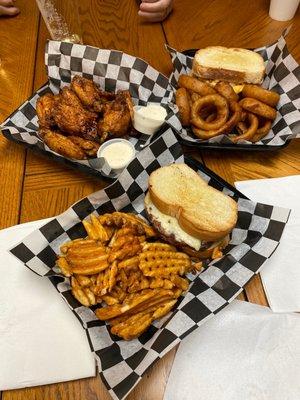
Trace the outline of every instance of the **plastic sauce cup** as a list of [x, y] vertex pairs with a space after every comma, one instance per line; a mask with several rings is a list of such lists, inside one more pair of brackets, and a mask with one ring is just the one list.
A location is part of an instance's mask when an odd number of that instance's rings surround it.
[[165, 108], [159, 105], [150, 104], [146, 106], [133, 106], [134, 116], [133, 125], [136, 130], [144, 134], [151, 135], [158, 131], [163, 124], [167, 115]]
[[107, 141], [100, 146], [97, 153], [97, 157], [99, 158], [103, 157], [111, 169], [117, 173], [119, 173], [132, 161], [135, 156], [135, 149], [132, 143], [125, 139], [119, 138], [115, 138], [117, 139], [112, 139]]

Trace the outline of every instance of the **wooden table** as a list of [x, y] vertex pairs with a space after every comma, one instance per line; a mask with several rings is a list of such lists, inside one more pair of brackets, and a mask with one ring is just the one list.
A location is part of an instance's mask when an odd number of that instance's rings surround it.
[[[192, 0], [175, 0], [175, 10], [168, 20], [161, 24], [151, 24], [141, 23], [137, 15], [137, 5], [135, 0], [80, 0], [79, 7], [84, 43], [100, 47], [118, 49], [143, 58], [167, 76], [171, 70], [171, 62], [164, 48], [165, 42], [180, 50], [211, 45], [220, 45], [242, 47], [256, 47], [275, 41], [289, 22], [275, 22], [268, 17], [268, 0], [247, 0], [240, 2], [233, 0], [209, 0], [196, 2]], [[77, 200], [105, 186], [103, 181], [63, 166], [7, 140], [0, 136], [0, 157], [0, 229], [16, 224], [53, 216], [63, 211]], [[2, 63], [0, 70], [0, 120], [4, 119], [37, 88], [46, 81], [44, 62], [44, 45], [49, 35], [33, 0], [16, 0], [22, 13], [14, 19], [0, 19], [0, 56]], [[278, 152], [215, 151], [193, 152], [193, 156], [201, 160], [210, 168], [230, 183], [240, 180], [276, 177], [299, 174], [300, 168], [300, 140], [294, 140], [287, 148]], [[99, 377], [39, 387], [2, 392], [1, 400], [11, 400], [70, 399], [74, 400], [111, 399]], [[167, 379], [175, 353], [174, 349], [152, 368], [129, 396], [129, 400], [162, 400]], [[268, 305], [259, 278], [255, 277], [246, 287], [240, 298], [257, 304]], [[298, 12], [287, 40], [290, 50], [300, 64], [300, 13]]]

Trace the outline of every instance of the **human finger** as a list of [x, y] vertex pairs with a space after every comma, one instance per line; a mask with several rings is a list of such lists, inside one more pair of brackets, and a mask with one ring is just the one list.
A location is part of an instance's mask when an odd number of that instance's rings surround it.
[[166, 18], [167, 15], [165, 13], [161, 12], [151, 13], [140, 11], [139, 10], [138, 15], [141, 17], [145, 20], [149, 22], [159, 22]]
[[17, 15], [20, 11], [17, 7], [5, 7], [0, 5], [0, 16], [13, 16]]
[[9, 7], [14, 5], [14, 0], [0, 0], [0, 6]]
[[152, 2], [144, 2], [140, 4], [140, 10], [144, 12], [154, 13], [158, 12], [166, 12], [168, 8], [169, 4], [169, 1], [167, 0], [158, 0], [160, 1]]

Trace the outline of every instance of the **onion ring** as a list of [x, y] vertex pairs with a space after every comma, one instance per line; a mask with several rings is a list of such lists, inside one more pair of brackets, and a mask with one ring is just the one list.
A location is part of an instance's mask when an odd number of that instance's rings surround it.
[[242, 109], [241, 116], [241, 121], [245, 121], [247, 117], [247, 112], [246, 111]]
[[197, 93], [192, 91], [193, 90], [188, 90], [188, 92], [190, 96], [191, 102], [194, 103], [196, 101], [200, 98], [202, 97]]
[[186, 126], [190, 125], [190, 120], [191, 108], [187, 91], [185, 88], [180, 88], [176, 91], [175, 96], [176, 100], [176, 104], [179, 110], [179, 115], [182, 126]]
[[197, 93], [201, 95], [201, 96], [205, 96], [210, 94], [214, 94], [218, 93], [207, 83], [202, 81], [194, 77], [187, 75], [180, 75], [178, 81], [178, 83], [179, 87], [183, 87], [187, 89]]
[[243, 109], [247, 110], [251, 113], [258, 115], [267, 119], [273, 120], [276, 118], [276, 114], [277, 114], [276, 110], [268, 105], [258, 100], [247, 97], [242, 99], [239, 103]]
[[[191, 124], [198, 128], [203, 129], [208, 131], [213, 130], [219, 129], [227, 120], [229, 114], [229, 110], [227, 101], [222, 96], [218, 94], [208, 95], [201, 98], [194, 103], [191, 110]], [[200, 115], [201, 110], [205, 107], [212, 104], [215, 106], [217, 111], [217, 118], [212, 122], [206, 122]]]
[[247, 126], [245, 120], [241, 120], [237, 125], [236, 128], [240, 135], [241, 134], [242, 134], [246, 132], [247, 130]]
[[268, 120], [265, 120], [263, 126], [262, 126], [258, 128], [256, 134], [249, 140], [254, 143], [261, 140], [261, 139], [267, 135], [270, 130], [272, 125], [272, 121]]
[[[230, 138], [233, 143], [237, 143], [238, 141], [242, 139], [251, 141], [252, 137], [256, 134], [258, 127], [258, 117], [251, 113], [248, 113], [247, 116], [247, 120], [249, 123], [250, 124], [246, 131], [245, 131], [241, 134], [237, 136], [231, 137]], [[244, 127], [239, 124], [238, 125], [243, 132]]]
[[[202, 108], [200, 112], [200, 115], [203, 120], [207, 121], [207, 119], [211, 114], [215, 114], [215, 118], [216, 116], [216, 107], [213, 107], [215, 106], [211, 104], [207, 106]], [[211, 119], [210, 120], [211, 122]]]
[[230, 133], [235, 126], [239, 123], [241, 116], [241, 108], [237, 102], [230, 102], [229, 105], [232, 115], [228, 121], [222, 126], [219, 128], [220, 129], [207, 131], [199, 129], [192, 127], [193, 133], [199, 138], [205, 140], [205, 139], [209, 139], [218, 135]]
[[207, 122], [211, 122], [215, 120], [217, 116], [217, 115], [216, 113], [212, 113], [204, 120]]
[[233, 101], [237, 102], [239, 99], [238, 95], [235, 92], [230, 84], [226, 82], [218, 82], [214, 87], [215, 90], [229, 101]]
[[276, 92], [265, 89], [259, 86], [249, 84], [245, 84], [242, 91], [243, 96], [251, 98], [256, 99], [272, 107], [276, 107], [280, 98], [280, 95]]

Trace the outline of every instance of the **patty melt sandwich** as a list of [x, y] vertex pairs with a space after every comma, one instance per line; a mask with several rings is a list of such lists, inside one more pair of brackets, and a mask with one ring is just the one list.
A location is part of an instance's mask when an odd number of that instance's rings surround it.
[[164, 240], [192, 256], [204, 259], [210, 257], [215, 247], [224, 248], [228, 243], [229, 234], [235, 226], [237, 219], [237, 204], [232, 198], [211, 187], [193, 170], [185, 164], [174, 164], [157, 169], [151, 174], [149, 180], [149, 190], [145, 198], [145, 207], [149, 220]]

